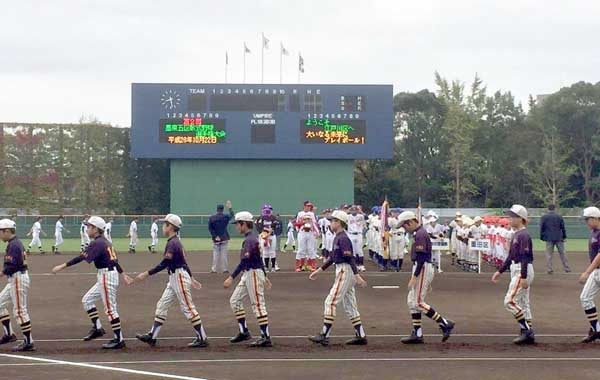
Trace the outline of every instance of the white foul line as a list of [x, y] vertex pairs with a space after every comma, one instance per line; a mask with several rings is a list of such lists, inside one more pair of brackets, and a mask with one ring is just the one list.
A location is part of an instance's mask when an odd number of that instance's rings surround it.
[[[66, 361], [29, 356], [8, 354], [0, 354], [0, 356], [15, 359], [30, 360], [48, 364], [49, 363], [53, 364], [96, 369], [127, 373], [139, 375], [157, 377], [174, 379], [185, 380], [205, 380], [207, 379], [200, 378], [176, 375], [138, 370], [114, 367], [96, 364]], [[119, 364], [119, 362], [113, 362], [109, 364]]]

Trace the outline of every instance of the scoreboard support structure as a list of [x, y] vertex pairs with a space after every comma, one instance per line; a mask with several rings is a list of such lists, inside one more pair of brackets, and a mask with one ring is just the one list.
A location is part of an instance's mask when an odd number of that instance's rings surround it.
[[213, 214], [217, 204], [223, 204], [227, 199], [231, 200], [235, 211], [246, 209], [254, 213], [258, 212], [263, 204], [271, 204], [277, 213], [284, 215], [295, 215], [301, 208], [304, 201], [309, 200], [316, 205], [318, 214], [325, 208], [336, 207], [341, 203], [354, 203], [354, 160], [171, 160], [171, 211], [175, 213], [188, 214]]

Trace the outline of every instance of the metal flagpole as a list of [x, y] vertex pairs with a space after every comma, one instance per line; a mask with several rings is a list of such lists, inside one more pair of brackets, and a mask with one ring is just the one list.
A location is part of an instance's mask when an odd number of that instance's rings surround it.
[[280, 50], [280, 84], [282, 84], [282, 68], [283, 52], [283, 45], [281, 45]]
[[226, 50], [226, 55], [225, 59], [226, 57], [225, 64], [225, 83], [227, 83], [228, 71], [228, 54]]
[[245, 43], [244, 42], [243, 60], [243, 82], [245, 85], [246, 73], [246, 56], [247, 48]]
[[261, 52], [261, 84], [265, 83], [264, 82], [264, 56], [265, 40], [264, 33], [261, 33], [262, 38], [261, 43], [262, 47]]

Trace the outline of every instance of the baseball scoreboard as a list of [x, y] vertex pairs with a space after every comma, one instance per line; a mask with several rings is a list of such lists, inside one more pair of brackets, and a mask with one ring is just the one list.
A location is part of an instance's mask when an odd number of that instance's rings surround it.
[[391, 159], [393, 152], [393, 90], [391, 85], [312, 85], [308, 84], [288, 85], [226, 84], [165, 84], [133, 83], [132, 88], [132, 155], [137, 158], [218, 159]]

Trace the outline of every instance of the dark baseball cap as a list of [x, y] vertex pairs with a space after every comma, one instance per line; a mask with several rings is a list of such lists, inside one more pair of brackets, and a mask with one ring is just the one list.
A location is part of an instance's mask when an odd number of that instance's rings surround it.
[[218, 204], [217, 206], [217, 210], [220, 211], [224, 210], [224, 205], [222, 204]]

